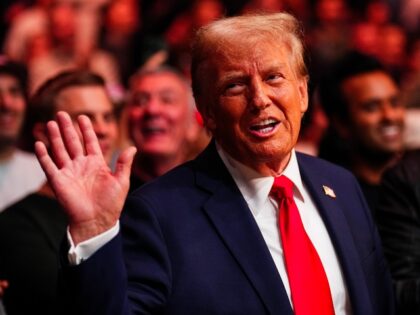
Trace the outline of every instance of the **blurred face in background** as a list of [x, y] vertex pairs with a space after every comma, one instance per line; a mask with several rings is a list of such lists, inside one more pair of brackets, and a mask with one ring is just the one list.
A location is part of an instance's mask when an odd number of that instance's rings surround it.
[[18, 80], [13, 76], [6, 74], [0, 74], [0, 146], [9, 145], [16, 143], [23, 123], [26, 104], [22, 88]]
[[103, 86], [93, 86], [74, 86], [63, 89], [58, 95], [56, 100], [57, 108], [56, 106], [57, 111], [66, 111], [76, 122], [77, 117], [82, 114], [88, 116], [92, 122], [93, 128], [98, 138], [100, 146], [105, 158], [108, 163], [111, 161], [112, 155], [115, 148], [118, 132], [116, 119], [113, 106]]
[[49, 13], [50, 31], [54, 40], [59, 43], [72, 41], [74, 39], [76, 24], [76, 9], [73, 3], [63, 1], [61, 2], [59, 1], [50, 7]]
[[403, 145], [403, 133], [405, 112], [405, 108], [399, 98], [399, 90], [393, 79], [388, 74], [379, 71], [357, 75], [344, 81], [342, 85], [342, 90], [347, 101], [348, 107], [348, 120], [346, 123], [346, 128], [347, 138], [351, 138], [358, 146], [372, 152], [388, 154], [392, 154], [401, 150]]
[[191, 93], [187, 84], [175, 75], [169, 72], [161, 72], [163, 73], [148, 74], [134, 79], [131, 85], [131, 99], [128, 110], [130, 134], [132, 139], [140, 154], [152, 156], [175, 157], [183, 153], [183, 146], [185, 143], [189, 126], [193, 117], [191, 105], [192, 104]]
[[136, 31], [140, 26], [140, 3], [136, 0], [115, 0], [111, 2], [106, 13], [106, 27], [112, 32], [122, 34], [130, 34]]

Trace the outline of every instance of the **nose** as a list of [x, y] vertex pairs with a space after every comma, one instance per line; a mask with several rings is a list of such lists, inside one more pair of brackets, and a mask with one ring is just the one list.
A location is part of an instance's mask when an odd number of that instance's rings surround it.
[[92, 121], [92, 123], [94, 131], [98, 138], [103, 138], [107, 135], [108, 131], [108, 124], [103, 117], [95, 117]]
[[159, 112], [161, 108], [161, 102], [157, 96], [153, 96], [155, 97], [151, 97], [145, 105], [145, 113], [147, 113], [149, 115], [156, 115], [154, 114], [160, 113]]
[[268, 94], [268, 89], [262, 80], [258, 79], [256, 79], [252, 81], [250, 89], [250, 105], [251, 103], [253, 109], [260, 110], [262, 110], [271, 105], [271, 100]]
[[393, 121], [397, 119], [401, 116], [402, 112], [402, 107], [389, 103], [391, 102], [387, 102], [383, 104], [382, 109], [382, 115], [385, 120], [389, 121]]

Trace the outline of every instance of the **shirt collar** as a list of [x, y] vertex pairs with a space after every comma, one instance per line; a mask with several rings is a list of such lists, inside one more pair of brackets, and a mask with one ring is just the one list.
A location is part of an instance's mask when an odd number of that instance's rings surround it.
[[[232, 157], [216, 143], [217, 151], [223, 162], [232, 176], [239, 189], [250, 208], [254, 216], [257, 215], [267, 201], [272, 186], [275, 178], [271, 176], [265, 176], [236, 160]], [[294, 197], [303, 200], [303, 186], [295, 151], [292, 150], [291, 158], [282, 174], [288, 177], [294, 184]]]

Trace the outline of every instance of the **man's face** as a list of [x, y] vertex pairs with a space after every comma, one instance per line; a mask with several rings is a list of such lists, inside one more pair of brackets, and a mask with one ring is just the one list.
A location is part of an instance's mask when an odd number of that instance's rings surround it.
[[179, 156], [183, 152], [182, 147], [186, 139], [186, 134], [192, 118], [192, 113], [190, 107], [190, 92], [186, 85], [175, 75], [168, 72], [164, 73], [153, 74], [138, 78], [133, 84], [131, 88], [132, 97], [129, 107], [129, 112], [130, 134], [135, 145], [143, 155], [156, 156]]
[[405, 110], [399, 99], [399, 91], [397, 86], [390, 76], [382, 72], [378, 71], [352, 77], [344, 81], [342, 85], [342, 90], [347, 100], [349, 113], [348, 123], [346, 128], [348, 136], [352, 138], [355, 143], [371, 152], [384, 153], [395, 153], [402, 149], [403, 143], [403, 133]]
[[5, 74], [0, 74], [0, 142], [14, 143], [18, 138], [23, 122], [26, 104], [22, 89], [17, 79], [12, 76]]
[[108, 163], [111, 161], [112, 154], [116, 143], [118, 133], [116, 119], [114, 113], [113, 106], [105, 90], [102, 86], [95, 86], [76, 86], [67, 88], [61, 91], [57, 97], [57, 111], [66, 111], [76, 122], [77, 117], [82, 114], [87, 116], [91, 119], [94, 130], [98, 138], [100, 146], [104, 155], [105, 159]]
[[264, 41], [256, 45], [245, 42], [238, 44], [223, 52], [212, 56], [200, 67], [200, 76], [206, 80], [201, 86], [202, 95], [198, 97], [200, 102], [208, 102], [210, 110], [209, 117], [204, 117], [207, 125], [222, 148], [237, 160], [263, 173], [259, 165], [271, 164], [270, 169], [276, 172], [286, 165], [289, 159], [291, 151], [297, 140], [300, 128], [301, 118], [307, 107], [307, 85], [306, 78], [298, 77], [291, 59], [289, 49], [281, 43], [272, 41]]

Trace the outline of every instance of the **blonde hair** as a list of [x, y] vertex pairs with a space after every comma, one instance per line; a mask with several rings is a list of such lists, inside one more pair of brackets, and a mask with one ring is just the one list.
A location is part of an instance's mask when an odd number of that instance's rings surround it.
[[[301, 25], [296, 18], [287, 13], [275, 13], [273, 14], [255, 14], [224, 18], [211, 23], [199, 29], [193, 39], [191, 52], [192, 54], [191, 75], [192, 79], [192, 88], [196, 101], [201, 93], [201, 79], [199, 73], [200, 66], [211, 56], [222, 51], [229, 50], [232, 42], [245, 39], [249, 42], [257, 45], [259, 40], [268, 39], [283, 43], [289, 47], [292, 64], [295, 66], [296, 74], [305, 78], [308, 74], [304, 59], [303, 32]], [[197, 107], [203, 116], [208, 114], [208, 109], [206, 104], [201, 104], [197, 101]]]

